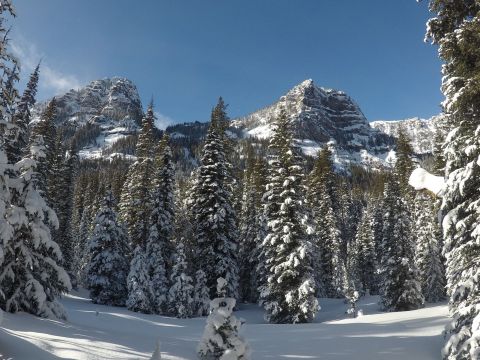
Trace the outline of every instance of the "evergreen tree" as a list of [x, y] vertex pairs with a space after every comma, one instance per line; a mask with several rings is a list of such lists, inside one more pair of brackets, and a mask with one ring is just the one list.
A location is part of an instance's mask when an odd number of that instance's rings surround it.
[[19, 102], [15, 113], [13, 117], [13, 127], [6, 144], [6, 150], [7, 156], [11, 163], [15, 163], [17, 162], [28, 153], [28, 128], [31, 118], [30, 108], [35, 104], [35, 99], [39, 77], [39, 66], [38, 64], [34, 71], [31, 75], [23, 94]]
[[344, 257], [342, 253], [340, 233], [335, 212], [337, 206], [337, 202], [335, 184], [335, 175], [333, 169], [333, 163], [331, 159], [332, 154], [327, 145], [319, 153], [313, 169], [308, 180], [308, 192], [307, 196], [314, 223], [314, 232], [313, 239], [317, 252], [314, 261], [318, 294], [327, 297], [341, 297], [342, 293], [344, 272]]
[[376, 262], [375, 241], [372, 226], [373, 220], [371, 210], [370, 208], [366, 208], [363, 214], [355, 239], [353, 249], [353, 254], [349, 255], [349, 260], [352, 255], [355, 259], [355, 270], [358, 271], [358, 278], [360, 285], [356, 290], [363, 294], [369, 293], [375, 295], [378, 291], [378, 283], [376, 275]]
[[19, 178], [12, 179], [12, 206], [6, 218], [14, 230], [12, 244], [6, 248], [5, 259], [0, 278], [0, 286], [6, 296], [1, 303], [3, 309], [12, 312], [23, 311], [44, 317], [66, 318], [63, 308], [57, 301], [57, 297], [71, 288], [70, 281], [66, 272], [59, 264], [62, 260], [62, 256], [59, 246], [52, 240], [49, 225], [54, 228], [58, 227], [58, 220], [53, 210], [46, 203], [37, 187], [42, 176], [36, 171], [37, 164], [45, 155], [45, 148], [42, 137], [38, 136], [31, 142], [30, 155], [16, 164], [14, 169]]
[[439, 54], [444, 63], [442, 68], [443, 76], [442, 89], [446, 99], [443, 104], [444, 112], [448, 115], [450, 131], [445, 142], [445, 173], [447, 180], [443, 200], [442, 210], [445, 215], [443, 222], [444, 252], [446, 258], [447, 290], [450, 310], [453, 320], [448, 330], [450, 336], [444, 349], [443, 355], [445, 359], [474, 359], [480, 356], [480, 335], [479, 331], [480, 315], [480, 289], [478, 273], [480, 272], [480, 253], [478, 203], [480, 195], [479, 178], [480, 171], [478, 137], [478, 127], [480, 116], [480, 106], [479, 97], [480, 91], [478, 71], [480, 39], [477, 35], [480, 31], [480, 3], [476, 1], [450, 0], [431, 0], [429, 9], [437, 15], [428, 22], [427, 38], [439, 46]]
[[139, 245], [143, 248], [145, 248], [149, 233], [149, 219], [151, 211], [151, 195], [153, 164], [153, 130], [155, 118], [151, 103], [146, 114], [142, 121], [142, 127], [138, 138], [136, 150], [137, 159], [129, 168], [126, 180], [123, 187], [119, 205], [120, 217], [122, 221], [126, 224], [129, 236], [133, 247]]
[[228, 285], [225, 279], [219, 277], [217, 287], [218, 293], [218, 297], [212, 300], [210, 306], [211, 312], [207, 319], [207, 323], [201, 340], [197, 348], [197, 352], [200, 359], [211, 360], [230, 360], [228, 359], [246, 360], [250, 359], [250, 351], [247, 343], [239, 334], [242, 322], [235, 317], [232, 313], [236, 302], [234, 298], [225, 297], [226, 289]]
[[1, 95], [0, 98], [0, 129], [2, 134], [7, 135], [16, 130], [12, 120], [15, 112], [18, 98], [18, 92], [15, 86], [18, 82], [19, 78], [18, 60], [10, 50], [9, 41], [10, 43], [9, 32], [10, 30], [7, 23], [7, 16], [15, 16], [15, 12], [10, 0], [5, 0], [0, 3], [0, 84]]
[[37, 167], [37, 171], [39, 175], [37, 187], [40, 192], [50, 206], [51, 206], [51, 199], [54, 189], [48, 189], [57, 174], [53, 173], [56, 152], [55, 148], [56, 131], [54, 123], [56, 115], [57, 107], [55, 97], [48, 104], [44, 112], [42, 113], [40, 121], [36, 123], [31, 133], [30, 142], [36, 140], [40, 135], [43, 139], [45, 150], [45, 156], [39, 160]]
[[130, 271], [127, 278], [128, 296], [126, 304], [127, 308], [132, 311], [146, 313], [148, 314], [153, 312], [153, 305], [151, 304], [150, 293], [150, 283], [148, 273], [147, 263], [145, 253], [141, 246], [136, 246], [130, 266]]
[[420, 284], [418, 280], [418, 271], [414, 262], [414, 246], [410, 214], [406, 202], [402, 197], [400, 185], [396, 174], [390, 176], [385, 188], [384, 199], [384, 223], [382, 247], [381, 278], [382, 287], [381, 292], [381, 303], [384, 309], [391, 311], [401, 311], [417, 309], [423, 306], [424, 302]]
[[210, 300], [209, 289], [207, 286], [207, 279], [205, 274], [202, 270], [198, 270], [195, 275], [194, 298], [194, 315], [201, 316], [205, 316], [209, 314], [209, 308]]
[[204, 271], [207, 277], [207, 285], [210, 290], [210, 296], [215, 296], [216, 279], [222, 277], [228, 282], [227, 296], [238, 298], [238, 266], [237, 261], [238, 245], [237, 222], [232, 200], [231, 177], [229, 171], [230, 165], [225, 154], [225, 137], [222, 123], [227, 118], [223, 101], [219, 102], [212, 112], [211, 123], [206, 138], [197, 180], [192, 191], [193, 202], [192, 207], [197, 250], [198, 268]]
[[267, 284], [261, 295], [266, 312], [266, 319], [273, 323], [298, 323], [312, 321], [318, 309], [318, 303], [315, 297], [315, 281], [313, 275], [311, 255], [304, 226], [301, 222], [302, 216], [306, 212], [303, 200], [304, 190], [302, 184], [302, 170], [292, 144], [292, 135], [285, 111], [283, 108], [275, 123], [274, 134], [270, 142], [270, 149], [273, 154], [269, 164], [269, 173], [267, 186], [265, 211], [268, 227], [268, 232], [263, 243], [265, 250], [265, 262], [268, 273]]
[[169, 296], [169, 313], [179, 318], [187, 318], [192, 316], [194, 307], [192, 278], [187, 275], [187, 265], [184, 251], [184, 247], [182, 243], [179, 243], [176, 248], [175, 259], [175, 264], [172, 270], [171, 279], [171, 286], [168, 294]]
[[440, 240], [442, 236], [441, 230], [437, 220], [437, 215], [435, 209], [435, 201], [432, 196], [424, 192], [418, 192], [415, 199], [416, 217], [416, 248], [415, 261], [419, 271], [420, 281], [425, 299], [430, 302], [436, 302], [445, 299], [445, 284], [446, 286], [444, 267], [442, 262], [441, 251], [442, 250], [439, 246]]
[[265, 181], [263, 171], [263, 163], [259, 158], [258, 161], [252, 149], [247, 158], [246, 168], [244, 172], [244, 180], [241, 210], [240, 233], [240, 247], [239, 256], [240, 278], [240, 290], [241, 300], [245, 302], [256, 302], [258, 299], [258, 280], [256, 272], [251, 270], [256, 268], [259, 264], [259, 259], [256, 250], [258, 245], [257, 241], [257, 237], [260, 231], [260, 217], [262, 213], [261, 198], [264, 192]]
[[171, 150], [168, 144], [169, 139], [167, 134], [165, 134], [159, 147], [160, 155], [159, 154], [160, 161], [157, 162], [158, 170], [156, 185], [153, 195], [153, 205], [150, 220], [150, 226], [146, 249], [148, 262], [148, 270], [150, 278], [151, 300], [155, 307], [155, 311], [160, 313], [165, 309], [165, 305], [167, 298], [168, 285], [167, 276], [167, 267], [170, 263], [171, 251], [171, 239], [173, 235], [174, 215], [174, 169]]
[[94, 303], [117, 306], [124, 306], [127, 296], [127, 279], [129, 263], [127, 258], [129, 253], [128, 240], [125, 230], [118, 221], [114, 208], [115, 202], [111, 191], [107, 191], [103, 201], [103, 205], [96, 217], [94, 232], [88, 243], [88, 251], [90, 255], [90, 260], [87, 267], [87, 282], [91, 298]]
[[[8, 181], [7, 173], [11, 170], [11, 166], [8, 162], [7, 156], [2, 147], [2, 139], [0, 135], [0, 269], [4, 269], [2, 267], [6, 247], [11, 246], [11, 242], [13, 237], [13, 228], [7, 220], [7, 215], [11, 209], [11, 196]], [[3, 295], [3, 291], [0, 287], [0, 299]]]

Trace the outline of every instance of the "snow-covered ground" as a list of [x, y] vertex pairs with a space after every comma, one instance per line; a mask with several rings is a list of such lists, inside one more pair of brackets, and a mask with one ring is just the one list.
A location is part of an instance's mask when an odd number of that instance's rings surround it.
[[[382, 313], [378, 312], [377, 297], [361, 298], [360, 307], [365, 315], [356, 319], [347, 318], [344, 313], [346, 308], [342, 300], [330, 299], [320, 299], [322, 307], [314, 324], [288, 325], [273, 325], [264, 323], [262, 310], [253, 305], [242, 305], [236, 316], [245, 318], [244, 334], [253, 350], [252, 359], [316, 359], [329, 360], [352, 359], [362, 360], [389, 359], [409, 359], [413, 360], [438, 359], [443, 341], [442, 330], [448, 321], [446, 305], [430, 305], [420, 310], [397, 313]], [[0, 333], [0, 359], [25, 360], [64, 359], [149, 359], [158, 338], [161, 342], [162, 359], [197, 359], [195, 350], [204, 328], [206, 318], [180, 319], [134, 313], [122, 308], [94, 305], [88, 299], [84, 291], [67, 296], [62, 301], [69, 314], [69, 320], [65, 322], [42, 319], [25, 314], [5, 314]]]

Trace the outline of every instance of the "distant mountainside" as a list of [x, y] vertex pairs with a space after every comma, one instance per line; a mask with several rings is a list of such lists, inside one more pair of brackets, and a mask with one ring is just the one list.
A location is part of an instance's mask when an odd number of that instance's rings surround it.
[[391, 121], [374, 121], [369, 124], [374, 128], [390, 136], [396, 137], [401, 126], [405, 130], [411, 141], [415, 153], [420, 154], [424, 154], [431, 153], [434, 145], [434, 140], [436, 129], [443, 129], [445, 121], [446, 120], [444, 115], [438, 115], [429, 119], [413, 118], [403, 120]]
[[[57, 105], [57, 116], [56, 120], [57, 126], [61, 127], [72, 137], [86, 135], [86, 139], [79, 139], [80, 155], [84, 157], [97, 157], [102, 156], [102, 150], [109, 147], [121, 138], [136, 134], [143, 116], [142, 106], [136, 86], [129, 79], [115, 77], [93, 81], [84, 88], [77, 90], [71, 90], [63, 95], [56, 97]], [[32, 111], [33, 122], [37, 121], [48, 102], [36, 104]]]
[[[344, 168], [351, 164], [377, 168], [388, 164], [394, 153], [395, 139], [399, 126], [403, 126], [411, 138], [415, 151], [419, 154], [431, 152], [433, 135], [437, 124], [444, 118], [439, 116], [426, 120], [416, 118], [397, 121], [377, 121], [369, 123], [358, 105], [344, 92], [317, 86], [312, 80], [306, 80], [290, 90], [275, 103], [248, 115], [232, 120], [228, 133], [233, 138], [254, 142], [267, 139], [271, 136], [273, 123], [281, 108], [285, 108], [287, 115], [292, 121], [295, 140], [305, 155], [315, 156], [318, 150], [327, 145], [332, 149], [337, 167]], [[143, 114], [142, 106], [136, 86], [128, 79], [116, 77], [93, 81], [83, 89], [70, 91], [56, 98], [58, 106], [57, 126], [62, 128], [66, 137], [77, 147], [82, 158], [110, 157], [119, 154], [133, 155], [135, 136], [139, 128]], [[197, 163], [198, 151], [208, 128], [208, 123], [194, 122], [169, 126], [166, 130], [170, 134], [180, 160], [185, 159], [189, 166]], [[33, 121], [37, 121], [47, 102], [36, 105], [33, 110]]]

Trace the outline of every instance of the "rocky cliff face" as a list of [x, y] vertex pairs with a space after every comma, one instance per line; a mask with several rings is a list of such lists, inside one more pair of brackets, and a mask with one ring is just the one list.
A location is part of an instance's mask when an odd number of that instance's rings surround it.
[[[136, 133], [141, 121], [143, 114], [142, 106], [136, 86], [129, 79], [116, 77], [93, 81], [84, 88], [77, 90], [71, 90], [65, 94], [57, 97], [57, 116], [56, 121], [57, 125], [67, 128], [72, 137], [85, 133], [91, 137], [82, 141], [80, 153], [81, 157], [100, 157], [103, 149], [107, 148], [120, 139]], [[38, 103], [32, 111], [33, 121], [38, 120], [47, 103]]]
[[438, 115], [429, 119], [413, 118], [395, 121], [374, 121], [370, 123], [371, 127], [396, 138], [400, 127], [404, 130], [410, 139], [413, 148], [416, 154], [427, 154], [432, 152], [434, 144], [435, 133], [437, 129], [445, 133], [445, 125], [446, 119], [444, 115]]
[[358, 163], [366, 165], [372, 163], [383, 164], [394, 144], [394, 140], [391, 136], [371, 127], [358, 105], [344, 92], [316, 86], [312, 80], [306, 80], [293, 88], [272, 105], [244, 117], [233, 120], [232, 127], [243, 130], [244, 136], [267, 138], [271, 136], [272, 125], [281, 108], [285, 108], [288, 116], [293, 123], [294, 135], [298, 144], [307, 155], [314, 155], [322, 147], [328, 143], [334, 150], [336, 162], [342, 165], [346, 165], [350, 163]]

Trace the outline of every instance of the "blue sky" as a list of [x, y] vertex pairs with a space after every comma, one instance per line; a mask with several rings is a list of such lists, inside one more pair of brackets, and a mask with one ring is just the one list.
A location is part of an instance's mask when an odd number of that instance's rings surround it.
[[95, 79], [113, 76], [128, 77], [136, 83], [144, 104], [153, 96], [157, 109], [166, 123], [208, 119], [210, 110], [221, 94], [229, 105], [229, 115], [233, 117], [251, 112], [273, 102], [297, 83], [312, 77], [317, 85], [343, 90], [356, 100], [369, 120], [386, 119], [400, 119], [414, 116], [429, 117], [440, 112], [440, 66], [435, 47], [423, 42], [425, 23], [429, 16], [426, 1], [418, 3], [414, 0], [145, 0], [138, 1], [126, 0], [15, 0], [18, 17], [13, 22], [13, 46], [24, 64], [25, 75], [41, 56], [43, 61], [39, 98], [43, 99], [72, 87], [80, 86]]

